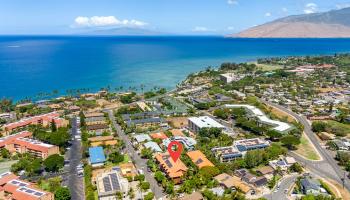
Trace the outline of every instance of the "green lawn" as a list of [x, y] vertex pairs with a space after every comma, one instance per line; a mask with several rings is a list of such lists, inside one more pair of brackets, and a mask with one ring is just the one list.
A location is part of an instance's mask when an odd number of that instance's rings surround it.
[[318, 154], [315, 150], [311, 143], [310, 142], [306, 137], [304, 134], [303, 134], [301, 138], [301, 143], [298, 147], [298, 150], [294, 151], [298, 154], [310, 160], [319, 160], [320, 158]]

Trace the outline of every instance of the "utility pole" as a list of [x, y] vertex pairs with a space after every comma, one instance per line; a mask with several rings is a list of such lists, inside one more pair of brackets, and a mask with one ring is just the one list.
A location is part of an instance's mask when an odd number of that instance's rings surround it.
[[342, 179], [341, 177], [342, 182], [343, 190], [345, 186], [345, 171]]

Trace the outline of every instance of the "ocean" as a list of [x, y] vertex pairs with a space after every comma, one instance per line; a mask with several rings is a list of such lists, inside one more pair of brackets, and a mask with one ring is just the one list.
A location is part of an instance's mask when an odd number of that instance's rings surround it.
[[253, 61], [258, 58], [282, 56], [313, 55], [325, 55], [350, 52], [350, 39], [247, 39], [216, 37], [177, 37], [173, 36], [151, 37], [97, 37], [75, 36], [0, 36], [0, 96], [18, 100], [26, 98], [43, 99], [67, 93], [72, 90], [80, 90], [92, 92], [97, 91], [102, 88], [108, 87], [112, 90], [125, 90], [132, 89], [141, 91], [141, 86], [147, 90], [157, 87], [164, 87], [171, 90], [190, 73], [204, 69], [209, 66], [217, 67], [224, 62], [240, 62]]

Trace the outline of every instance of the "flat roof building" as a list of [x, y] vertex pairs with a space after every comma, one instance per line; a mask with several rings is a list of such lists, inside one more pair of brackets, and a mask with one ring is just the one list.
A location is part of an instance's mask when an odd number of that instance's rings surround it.
[[6, 172], [2, 174], [0, 174], [0, 199], [9, 200], [54, 200], [54, 196], [53, 193], [44, 191], [38, 188], [33, 184], [19, 179], [17, 176], [10, 172]]
[[253, 150], [258, 149], [262, 149], [268, 147], [270, 145], [269, 142], [259, 138], [254, 138], [250, 139], [247, 139], [235, 141], [234, 144], [238, 150], [242, 152], [245, 151]]
[[30, 132], [24, 131], [26, 132], [22, 132], [17, 136], [25, 136], [23, 137], [16, 137], [16, 138], [5, 141], [2, 142], [7, 144], [3, 147], [7, 149], [12, 153], [21, 153], [19, 154], [28, 153], [39, 158], [45, 159], [49, 156], [55, 154], [59, 154], [59, 147], [54, 145], [49, 144], [36, 140], [28, 138], [31, 134]]
[[224, 129], [225, 127], [213, 119], [207, 116], [203, 116], [199, 117], [192, 117], [188, 118], [188, 126], [190, 130], [196, 133], [198, 133], [200, 129], [205, 128], [217, 128]]
[[212, 152], [215, 156], [218, 159], [222, 162], [229, 162], [234, 160], [243, 156], [242, 152], [241, 152], [234, 146], [228, 146], [226, 147], [218, 147], [211, 149]]
[[99, 200], [111, 200], [116, 199], [116, 194], [117, 192], [121, 192], [123, 194], [123, 198], [126, 197], [129, 190], [129, 182], [124, 178], [116, 171], [110, 171], [112, 172], [103, 173], [97, 176], [96, 179], [96, 186]]
[[276, 120], [273, 120], [268, 117], [259, 109], [254, 106], [242, 104], [228, 104], [230, 105], [225, 105], [225, 107], [230, 108], [244, 108], [252, 115], [256, 117], [259, 121], [259, 122], [263, 123], [267, 125], [273, 126], [273, 129], [280, 132], [286, 132], [292, 129], [293, 128], [290, 124]]
[[102, 147], [90, 147], [89, 150], [89, 156], [90, 154], [89, 163], [94, 167], [96, 167], [103, 166], [105, 161], [106, 161], [106, 158]]

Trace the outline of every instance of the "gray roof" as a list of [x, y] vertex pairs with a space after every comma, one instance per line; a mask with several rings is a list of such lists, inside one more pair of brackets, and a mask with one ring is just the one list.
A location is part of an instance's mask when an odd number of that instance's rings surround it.
[[144, 144], [145, 148], [150, 148], [152, 151], [157, 152], [162, 152], [162, 150], [156, 142], [148, 141], [150, 142], [148, 142]]
[[139, 119], [126, 121], [128, 127], [129, 126], [141, 124], [150, 123], [162, 123], [166, 121], [162, 118], [145, 118], [143, 119]]
[[319, 190], [320, 188], [320, 183], [316, 180], [309, 178], [303, 178], [305, 179], [301, 179], [300, 184], [301, 182], [301, 185], [304, 190], [305, 191], [310, 189], [315, 190]]

